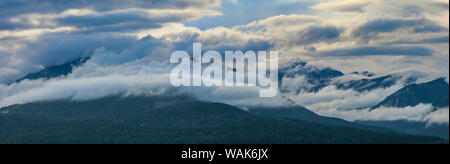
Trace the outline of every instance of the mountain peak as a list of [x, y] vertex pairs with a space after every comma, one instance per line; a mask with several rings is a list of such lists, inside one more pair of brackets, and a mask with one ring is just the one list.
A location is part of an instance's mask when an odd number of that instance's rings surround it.
[[435, 108], [449, 107], [449, 85], [444, 78], [440, 78], [426, 83], [416, 84], [412, 84], [407, 86], [388, 97], [383, 101], [379, 104], [373, 107], [372, 110], [382, 106], [391, 107], [396, 107], [401, 108], [409, 106], [415, 106], [421, 103], [426, 104], [432, 104]]
[[28, 74], [25, 76], [13, 82], [7, 84], [10, 85], [14, 83], [18, 83], [24, 80], [29, 80], [46, 79], [57, 78], [55, 77], [65, 76], [71, 73], [72, 73], [73, 68], [76, 67], [83, 65], [86, 61], [90, 59], [90, 57], [84, 57], [65, 63], [61, 65], [57, 65], [48, 67], [38, 72]]

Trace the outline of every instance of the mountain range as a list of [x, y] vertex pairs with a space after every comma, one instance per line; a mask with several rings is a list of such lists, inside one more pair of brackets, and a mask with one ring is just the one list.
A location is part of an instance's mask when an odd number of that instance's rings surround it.
[[322, 124], [294, 119], [284, 119], [277, 117], [270, 117], [266, 115], [256, 115], [226, 104], [202, 102], [188, 97], [160, 97], [109, 97], [91, 101], [77, 102], [65, 100], [46, 102], [39, 102], [20, 105], [16, 105], [1, 109], [0, 120], [0, 143], [121, 143], [196, 144], [211, 144], [215, 143], [222, 144], [283, 144], [292, 143], [296, 144], [329, 143], [379, 143], [383, 144], [402, 143], [448, 143], [448, 141], [433, 137], [412, 136], [388, 131], [371, 130], [347, 126]]
[[[402, 80], [405, 85], [413, 84], [417, 81], [417, 77], [412, 76], [405, 79], [402, 75], [398, 74], [391, 74], [379, 77], [375, 77], [375, 74], [367, 71], [359, 72], [353, 72], [348, 75], [359, 75], [363, 78], [353, 80], [343, 81], [339, 80], [339, 78], [347, 74], [329, 67], [322, 68], [310, 65], [306, 62], [296, 62], [284, 67], [279, 70], [279, 74], [280, 86], [282, 86], [283, 79], [286, 78], [304, 77], [305, 81], [308, 85], [304, 85], [296, 88], [299, 88], [294, 92], [299, 93], [304, 92], [309, 93], [314, 92], [318, 92], [322, 89], [328, 86], [334, 86], [338, 89], [343, 90], [347, 90], [351, 89], [358, 92], [362, 92], [371, 91], [375, 89], [382, 88], [387, 88], [391, 87], [395, 85]], [[281, 87], [281, 92], [292, 92], [292, 90], [287, 90]]]
[[[360, 121], [350, 122], [340, 119], [320, 116], [297, 104], [293, 106], [284, 108], [275, 108], [255, 107], [245, 111], [239, 108], [225, 104], [202, 102], [186, 96], [170, 97], [127, 97], [113, 96], [106, 98], [82, 102], [74, 102], [67, 100], [63, 100], [48, 102], [38, 102], [12, 106], [0, 109], [0, 120], [1, 124], [0, 143], [443, 143], [448, 143], [448, 124], [431, 126], [426, 123], [400, 120], [396, 121]], [[366, 78], [343, 82], [336, 80], [346, 74], [331, 68], [320, 68], [309, 65], [305, 62], [298, 62], [280, 69], [279, 79], [301, 76], [305, 77], [309, 87], [301, 87], [295, 92], [317, 92], [326, 87], [332, 85], [341, 90], [351, 89], [358, 92], [370, 91], [379, 88], [388, 88], [402, 80], [406, 86], [371, 108], [375, 110], [380, 106], [401, 108], [408, 106], [414, 106], [421, 103], [431, 104], [436, 108], [448, 107], [449, 97], [449, 84], [442, 78], [425, 83], [417, 84], [417, 78], [411, 77], [406, 79], [399, 75], [389, 75], [377, 77], [372, 73], [366, 71], [350, 73], [360, 75]], [[17, 83], [24, 80], [47, 79], [69, 75], [73, 68], [80, 66], [89, 59], [83, 58], [61, 65], [49, 67], [38, 72], [30, 74], [11, 83]], [[280, 92], [290, 92], [282, 88]], [[424, 135], [439, 137], [419, 137]]]
[[375, 109], [382, 106], [389, 107], [395, 107], [402, 108], [410, 106], [415, 106], [421, 103], [426, 104], [431, 104], [437, 108], [449, 107], [449, 84], [442, 78], [425, 83], [419, 84], [411, 84], [405, 87], [393, 94], [388, 97], [377, 105], [371, 109]]

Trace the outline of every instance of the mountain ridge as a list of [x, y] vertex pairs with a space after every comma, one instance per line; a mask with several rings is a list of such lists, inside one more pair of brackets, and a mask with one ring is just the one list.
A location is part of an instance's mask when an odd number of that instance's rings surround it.
[[21, 78], [7, 84], [8, 85], [10, 85], [14, 83], [18, 83], [24, 80], [30, 80], [45, 79], [58, 78], [56, 77], [66, 76], [71, 73], [72, 73], [74, 67], [77, 67], [82, 65], [91, 58], [87, 57], [84, 57], [59, 65], [51, 66], [43, 69], [37, 72], [28, 74]]
[[432, 104], [436, 108], [449, 107], [449, 85], [444, 78], [440, 78], [429, 82], [418, 84], [412, 84], [405, 87], [401, 89], [395, 93], [389, 96], [381, 102], [373, 107], [372, 106], [372, 110], [383, 106], [388, 107], [393, 107], [402, 108], [410, 106], [412, 107], [417, 105], [421, 103], [426, 104]]
[[353, 128], [318, 124], [297, 120], [290, 120], [257, 116], [226, 104], [203, 102], [182, 97], [110, 97], [97, 100], [78, 102], [64, 100], [49, 102], [40, 102], [13, 106], [1, 109], [1, 111], [9, 111], [5, 114], [0, 114], [0, 143], [160, 143], [191, 144], [195, 143], [246, 144], [253, 144], [321, 143], [447, 143], [447, 141], [432, 137], [413, 136], [395, 133], [383, 133]]

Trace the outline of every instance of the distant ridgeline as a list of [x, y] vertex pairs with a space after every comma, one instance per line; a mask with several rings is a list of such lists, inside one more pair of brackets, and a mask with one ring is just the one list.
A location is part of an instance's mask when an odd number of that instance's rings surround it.
[[21, 105], [16, 105], [0, 109], [0, 143], [118, 143], [195, 144], [278, 144], [347, 143], [379, 143], [383, 144], [404, 143], [448, 143], [448, 140], [432, 137], [408, 135], [378, 128], [373, 128], [337, 119], [321, 117], [301, 107], [286, 109], [254, 109], [254, 114], [226, 104], [202, 102], [188, 97], [159, 96], [157, 97], [112, 97], [83, 102], [77, 102], [61, 100], [59, 101], [32, 103]]
[[[297, 93], [304, 92], [310, 93], [313, 92], [318, 92], [322, 89], [328, 86], [334, 86], [338, 89], [342, 90], [346, 90], [353, 89], [354, 91], [361, 92], [371, 91], [375, 89], [382, 88], [388, 88], [394, 86], [397, 82], [403, 78], [401, 75], [392, 74], [384, 76], [378, 77], [373, 77], [376, 75], [367, 71], [361, 72], [353, 72], [349, 74], [356, 75], [360, 75], [365, 78], [343, 82], [339, 81], [335, 81], [335, 79], [344, 76], [345, 74], [339, 71], [329, 67], [324, 68], [320, 68], [313, 66], [309, 65], [305, 62], [297, 62], [292, 64], [291, 64], [284, 68], [281, 68], [279, 74], [280, 86], [283, 86], [283, 78], [293, 78], [301, 76], [305, 77], [305, 81], [309, 85], [301, 87], [298, 87]], [[417, 79], [412, 77], [405, 80], [405, 84], [407, 85], [415, 83]], [[280, 87], [281, 93], [292, 92], [292, 90]]]
[[444, 78], [441, 78], [436, 80], [429, 82], [421, 84], [412, 84], [405, 87], [388, 97], [380, 103], [371, 109], [375, 109], [383, 106], [388, 107], [395, 107], [402, 108], [410, 106], [416, 106], [421, 103], [426, 104], [431, 104], [437, 108], [449, 107], [449, 85]]
[[[235, 107], [223, 104], [201, 102], [184, 97], [163, 97], [147, 98], [143, 97], [127, 98], [110, 97], [102, 99], [83, 102], [60, 101], [33, 103], [11, 106], [0, 110], [0, 143], [79, 143], [81, 138], [83, 143], [439, 143], [444, 142], [448, 143], [448, 124], [428, 126], [426, 122], [411, 122], [402, 120], [394, 121], [364, 121], [350, 122], [340, 119], [320, 116], [299, 105], [291, 108], [279, 109], [258, 108], [250, 109], [246, 112]], [[370, 72], [354, 73], [367, 78], [343, 82], [333, 80], [345, 75], [341, 72], [330, 68], [319, 68], [312, 66], [307, 66], [307, 62], [298, 62], [288, 67], [280, 69], [279, 79], [304, 76], [310, 88], [299, 88], [298, 92], [317, 92], [327, 86], [332, 85], [339, 89], [344, 90], [352, 89], [358, 92], [370, 91], [375, 89], [391, 87], [404, 78], [400, 75], [391, 75], [376, 77]], [[436, 109], [449, 106], [449, 84], [442, 78], [422, 84], [416, 84], [417, 79], [411, 78], [406, 80], [405, 87], [374, 106], [372, 110], [382, 106], [403, 108], [420, 104], [432, 104]], [[61, 65], [48, 67], [36, 73], [30, 74], [16, 81], [54, 78], [69, 75], [75, 67], [83, 65], [89, 58], [83, 58]], [[410, 135], [433, 136], [447, 139], [443, 141], [438, 138], [410, 136]], [[281, 92], [289, 92], [284, 88], [280, 87]]]
[[[395, 93], [388, 97], [380, 103], [371, 108], [375, 110], [380, 107], [392, 107], [396, 108], [413, 107], [419, 104], [433, 104], [433, 112], [441, 108], [449, 107], [449, 84], [442, 78], [430, 82], [419, 84], [411, 84], [401, 89]], [[415, 122], [404, 120], [397, 120], [395, 121], [356, 121], [359, 123], [371, 126], [376, 126], [389, 128], [397, 131], [409, 134], [418, 135], [424, 135], [435, 136], [448, 139], [449, 137], [449, 124], [429, 124], [426, 122]]]
[[68, 75], [73, 72], [72, 71], [74, 67], [77, 67], [83, 65], [84, 63], [90, 59], [90, 57], [84, 57], [61, 65], [51, 66], [44, 69], [38, 72], [29, 74], [24, 77], [17, 80], [8, 84], [9, 85], [14, 83], [18, 83], [24, 80], [30, 80], [45, 79], [49, 79]]
[[[318, 92], [322, 89], [328, 86], [334, 86], [338, 89], [343, 90], [347, 90], [351, 89], [358, 92], [362, 92], [371, 91], [375, 89], [392, 87], [397, 84], [401, 80], [403, 80], [405, 87], [387, 98], [382, 102], [371, 108], [375, 109], [382, 106], [391, 107], [397, 107], [401, 108], [409, 106], [415, 106], [421, 103], [427, 104], [431, 104], [437, 108], [448, 107], [449, 105], [449, 85], [444, 78], [440, 78], [433, 81], [421, 84], [416, 84], [417, 80], [417, 77], [410, 77], [405, 79], [405, 77], [399, 74], [393, 74], [377, 77], [372, 73], [366, 71], [362, 72], [354, 72], [350, 74], [360, 75], [367, 78], [358, 79], [342, 82], [336, 79], [345, 75], [345, 74], [337, 70], [328, 67], [324, 68], [320, 68], [308, 65], [306, 62], [297, 62], [280, 69], [279, 77], [280, 83], [280, 89], [282, 93], [293, 92], [299, 93], [304, 92], [309, 93], [314, 92]], [[300, 84], [305, 86], [283, 88], [283, 79], [288, 78], [294, 78], [302, 76], [308, 85]], [[290, 90], [293, 88], [297, 88], [297, 90]]]
[[[369, 91], [380, 88], [387, 88], [393, 86], [403, 77], [399, 75], [389, 75], [373, 78], [374, 74], [366, 71], [362, 72], [356, 72], [350, 73], [366, 76], [367, 78], [357, 80], [353, 80], [345, 82], [333, 81], [336, 78], [344, 76], [345, 74], [337, 70], [328, 67], [326, 68], [320, 68], [313, 66], [308, 66], [306, 62], [296, 62], [279, 70], [279, 75], [280, 85], [281, 87], [283, 78], [294, 78], [298, 76], [304, 76], [306, 81], [309, 85], [306, 87], [299, 87], [296, 93], [305, 92], [317, 92], [327, 86], [332, 85], [341, 90], [347, 90], [351, 89], [358, 92], [362, 92]], [[396, 107], [401, 108], [409, 106], [415, 106], [421, 103], [430, 104], [437, 108], [448, 107], [449, 105], [449, 84], [442, 78], [426, 83], [420, 84], [416, 84], [417, 79], [411, 77], [405, 81], [405, 87], [387, 98], [378, 104], [372, 107], [372, 110], [383, 106], [388, 107]], [[8, 84], [17, 83], [25, 80], [48, 79], [64, 76], [72, 73], [73, 68], [83, 65], [90, 57], [84, 57], [61, 65], [59, 65], [48, 67], [38, 72], [29, 74], [22, 78]], [[293, 91], [286, 88], [280, 87], [280, 91], [283, 93]]]

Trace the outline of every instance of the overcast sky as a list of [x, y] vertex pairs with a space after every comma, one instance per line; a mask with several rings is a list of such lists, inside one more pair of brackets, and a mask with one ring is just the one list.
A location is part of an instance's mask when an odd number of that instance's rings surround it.
[[[288, 60], [306, 60], [317, 65], [330, 66], [345, 72], [366, 70], [380, 74], [398, 71], [412, 70], [448, 74], [449, 7], [448, 0], [418, 0], [406, 1], [384, 0], [284, 0], [275, 1], [269, 0], [178, 0], [171, 1], [155, 0], [88, 0], [75, 1], [67, 0], [30, 0], [26, 1], [4, 0], [0, 2], [0, 82], [6, 82], [16, 79], [28, 73], [37, 71], [45, 67], [64, 63], [84, 55], [92, 56], [95, 50], [103, 48], [113, 51], [120, 51], [148, 35], [153, 40], [149, 47], [164, 43], [166, 48], [175, 49], [186, 49], [196, 40], [219, 50], [224, 48], [247, 49], [264, 49], [279, 50], [282, 57]], [[142, 48], [142, 54], [131, 58], [140, 58], [148, 55], [167, 56], [167, 54], [156, 54], [150, 53]]]
[[[99, 97], [120, 92], [153, 88], [163, 82], [141, 80], [156, 73], [160, 78], [166, 71], [164, 64], [168, 62], [170, 54], [177, 50], [192, 50], [192, 42], [201, 42], [205, 50], [275, 50], [279, 51], [281, 66], [286, 61], [306, 61], [310, 64], [322, 67], [331, 67], [346, 73], [357, 71], [369, 71], [381, 76], [398, 72], [417, 72], [438, 77], [449, 77], [449, 4], [448, 0], [279, 0], [109, 0], [1, 0], [0, 5], [0, 81], [0, 106], [33, 101], [46, 96], [50, 99], [73, 97]], [[83, 57], [93, 57], [85, 66], [76, 70], [65, 79], [28, 82], [11, 86], [3, 85], [26, 75], [50, 66], [62, 64]], [[200, 91], [217, 94], [224, 90], [214, 91]], [[136, 82], [128, 79], [141, 79]], [[69, 89], [66, 85], [77, 87]]]

